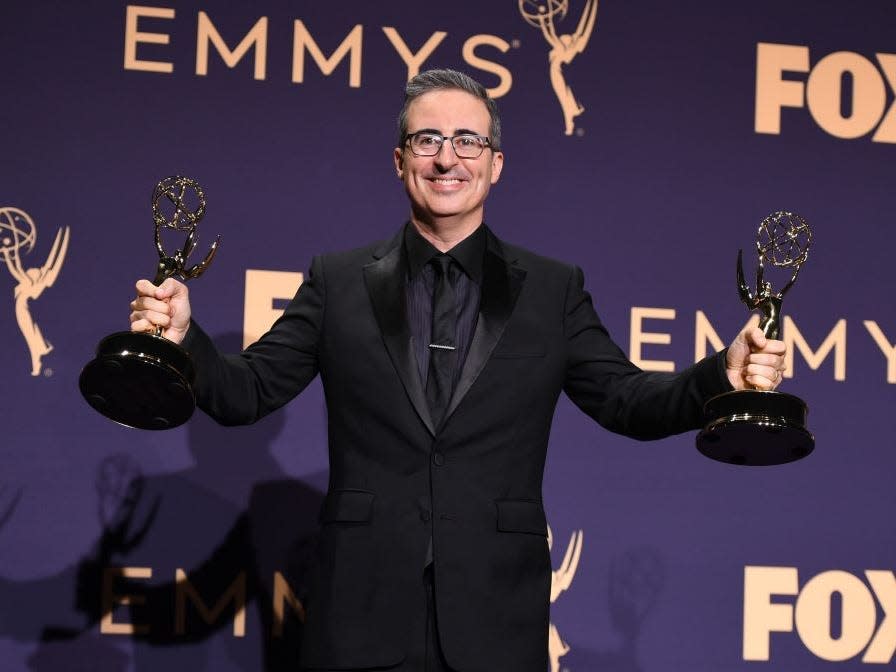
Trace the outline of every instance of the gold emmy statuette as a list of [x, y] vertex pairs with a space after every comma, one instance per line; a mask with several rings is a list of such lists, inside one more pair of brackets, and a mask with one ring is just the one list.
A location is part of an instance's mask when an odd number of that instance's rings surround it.
[[[794, 395], [774, 391], [738, 390], [712, 397], [704, 406], [705, 426], [696, 439], [698, 451], [713, 459], [739, 465], [777, 465], [801, 459], [813, 451], [815, 444], [813, 435], [806, 429], [807, 405]], [[750, 310], [758, 310], [761, 314], [759, 326], [768, 338], [777, 339], [779, 334], [782, 298], [793, 285], [801, 267], [806, 261], [812, 236], [808, 223], [801, 217], [793, 213], [780, 211], [769, 215], [760, 223], [756, 243], [758, 258], [755, 292], [751, 291], [744, 278], [741, 250], [738, 255], [737, 280], [740, 297]], [[772, 266], [790, 271], [790, 277], [781, 291], [775, 293], [764, 276], [766, 261]]]
[[[80, 390], [87, 402], [101, 414], [122, 425], [143, 429], [167, 429], [181, 425], [190, 418], [195, 408], [195, 396], [192, 388], [195, 372], [189, 355], [184, 349], [161, 335], [161, 327], [153, 333], [119, 332], [105, 337], [97, 346], [96, 357], [84, 367], [79, 380]], [[215, 255], [220, 239], [216, 240], [201, 263], [187, 267], [187, 260], [198, 242], [197, 226], [206, 211], [206, 201], [203, 189], [192, 179], [174, 175], [159, 182], [152, 195], [152, 210], [155, 227], [155, 244], [159, 258], [154, 284], [158, 285], [169, 277], [177, 277], [185, 281], [198, 277], [207, 269]], [[183, 245], [170, 256], [165, 250], [162, 242], [163, 229], [187, 235]]]
[[37, 236], [37, 232], [34, 222], [29, 214], [17, 207], [0, 207], [0, 258], [17, 284], [13, 292], [15, 299], [15, 318], [30, 353], [31, 376], [39, 376], [43, 370], [43, 358], [53, 350], [53, 346], [45, 336], [33, 316], [28, 302], [37, 300], [47, 288], [52, 287], [60, 272], [66, 256], [70, 238], [70, 230], [68, 226], [58, 229], [53, 245], [45, 263], [39, 266], [25, 263], [24, 256], [33, 252]]
[[584, 106], [578, 102], [566, 80], [562, 67], [568, 65], [586, 48], [595, 25], [599, 0], [585, 0], [585, 5], [574, 33], [558, 33], [557, 22], [564, 19], [569, 11], [569, 0], [518, 0], [519, 10], [524, 20], [530, 25], [540, 30], [550, 49], [548, 56], [550, 82], [562, 110], [565, 124], [564, 135], [572, 135], [575, 131], [575, 119], [585, 111]]

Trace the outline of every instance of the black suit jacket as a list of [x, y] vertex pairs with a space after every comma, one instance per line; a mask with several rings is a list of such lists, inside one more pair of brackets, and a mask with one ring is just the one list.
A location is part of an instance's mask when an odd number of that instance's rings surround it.
[[326, 669], [387, 666], [403, 659], [410, 619], [420, 616], [422, 566], [431, 535], [439, 629], [447, 662], [462, 672], [544, 672], [547, 668], [548, 611], [551, 571], [542, 498], [542, 477], [552, 416], [561, 390], [604, 427], [642, 440], [698, 428], [703, 401], [729, 389], [721, 352], [678, 374], [643, 373], [611, 341], [593, 308], [580, 270], [504, 243], [488, 232], [479, 318], [462, 372], [443, 424], [435, 428], [429, 414], [405, 316], [406, 265], [401, 233], [386, 243], [314, 259], [307, 279], [272, 330], [239, 356], [221, 356], [195, 324], [183, 344], [193, 355], [198, 371], [196, 386], [199, 406], [223, 423], [250, 423], [287, 402], [320, 373], [327, 401], [330, 468], [329, 490], [322, 509], [318, 567], [307, 602], [302, 664]]

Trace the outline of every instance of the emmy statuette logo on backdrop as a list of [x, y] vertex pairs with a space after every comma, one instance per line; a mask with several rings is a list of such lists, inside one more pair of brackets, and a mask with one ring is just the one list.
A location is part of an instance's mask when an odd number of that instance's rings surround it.
[[[814, 450], [814, 438], [806, 428], [807, 405], [796, 396], [775, 391], [737, 390], [713, 397], [704, 405], [704, 414], [707, 424], [697, 437], [697, 448], [706, 456], [724, 462], [746, 465], [777, 465], [801, 459]], [[758, 228], [756, 243], [758, 258], [755, 291], [751, 291], [744, 277], [741, 249], [737, 263], [737, 283], [740, 297], [750, 310], [761, 312], [759, 326], [769, 339], [779, 338], [782, 298], [793, 285], [807, 257], [812, 237], [808, 222], [798, 215], [780, 210], [763, 219]], [[765, 277], [765, 261], [774, 268], [785, 269], [791, 275], [780, 291], [775, 293], [770, 282]]]
[[16, 320], [30, 352], [31, 376], [38, 376], [42, 369], [42, 358], [53, 350], [53, 346], [47, 341], [31, 314], [28, 302], [36, 299], [49, 287], [53, 285], [61, 270], [68, 247], [70, 236], [69, 227], [60, 228], [57, 232], [53, 245], [45, 263], [39, 267], [26, 268], [21, 257], [32, 252], [36, 242], [37, 231], [32, 218], [23, 210], [13, 207], [1, 207], [0, 212], [0, 256], [13, 279], [18, 283], [14, 289], [14, 309]]
[[565, 135], [573, 135], [575, 128], [574, 119], [586, 110], [576, 99], [564, 76], [562, 66], [571, 63], [576, 56], [584, 51], [588, 44], [595, 24], [598, 5], [598, 0], [586, 0], [585, 7], [574, 34], [557, 34], [556, 20], [565, 18], [569, 10], [569, 0], [519, 0], [519, 11], [528, 24], [539, 29], [550, 48], [548, 56], [550, 81], [562, 109], [565, 123]]
[[[561, 594], [569, 588], [576, 573], [582, 550], [583, 530], [575, 530], [571, 535], [560, 569], [552, 571], [550, 602], [553, 605]], [[554, 623], [550, 621], [548, 641], [550, 666], [550, 672], [560, 672], [560, 658], [564, 656], [570, 651], [570, 647], [561, 637]], [[553, 538], [550, 526], [547, 528], [549, 551], [552, 547]]]
[[[178, 426], [190, 418], [195, 407], [195, 396], [192, 388], [195, 372], [189, 355], [184, 349], [161, 335], [161, 327], [153, 333], [118, 332], [104, 338], [97, 347], [96, 358], [87, 364], [81, 374], [79, 384], [82, 395], [95, 410], [122, 425], [144, 429], [166, 429]], [[202, 262], [187, 268], [187, 261], [198, 242], [197, 225], [206, 212], [205, 193], [193, 179], [174, 175], [159, 182], [152, 195], [152, 210], [155, 227], [155, 245], [159, 258], [154, 284], [158, 285], [169, 277], [178, 277], [185, 281], [198, 277], [207, 269], [216, 253], [220, 238], [213, 243]], [[171, 255], [164, 248], [163, 231], [186, 235], [183, 245]]]

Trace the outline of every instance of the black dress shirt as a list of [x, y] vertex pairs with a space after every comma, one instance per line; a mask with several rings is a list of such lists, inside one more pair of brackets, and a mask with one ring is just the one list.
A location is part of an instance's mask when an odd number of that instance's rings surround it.
[[[406, 288], [407, 312], [417, 365], [425, 388], [429, 369], [430, 353], [429, 345], [432, 328], [432, 316], [435, 273], [429, 261], [442, 253], [418, 233], [415, 227], [410, 223], [406, 226], [404, 240], [408, 263], [408, 275]], [[459, 347], [452, 378], [454, 387], [458, 381], [472, 338], [476, 324], [480, 300], [483, 262], [487, 241], [485, 228], [481, 226], [473, 233], [449, 250], [447, 254], [452, 257], [460, 271], [454, 274], [454, 286], [457, 320], [454, 343]]]

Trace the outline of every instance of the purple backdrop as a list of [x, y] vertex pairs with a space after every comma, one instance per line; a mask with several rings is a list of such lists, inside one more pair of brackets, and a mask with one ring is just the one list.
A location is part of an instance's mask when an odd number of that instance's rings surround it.
[[[573, 535], [582, 534], [573, 580], [552, 606], [552, 620], [569, 651], [555, 657], [568, 672], [861, 668], [891, 661], [896, 642], [896, 544], [891, 533], [893, 454], [896, 317], [892, 301], [890, 203], [896, 124], [893, 7], [887, 0], [724, 3], [602, 0], [592, 32], [580, 23], [587, 0], [545, 0], [558, 34], [569, 34], [573, 60], [560, 71], [583, 109], [569, 135], [550, 77], [549, 43], [536, 18], [539, 2], [456, 2], [445, 9], [416, 2], [186, 1], [131, 6], [116, 0], [7, 2], [0, 7], [3, 163], [0, 202], [0, 368], [3, 372], [0, 492], [0, 670], [290, 670], [301, 625], [290, 595], [300, 600], [316, 515], [326, 480], [325, 408], [316, 383], [286, 409], [254, 427], [224, 430], [199, 414], [186, 427], [160, 434], [121, 429], [89, 409], [77, 391], [77, 376], [101, 336], [126, 327], [133, 282], [155, 265], [148, 195], [159, 178], [179, 172], [201, 181], [209, 200], [200, 251], [220, 232], [222, 246], [211, 270], [191, 287], [196, 315], [225, 348], [240, 347], [246, 301], [282, 302], [266, 293], [246, 296], [246, 270], [304, 272], [312, 255], [389, 236], [406, 219], [407, 203], [391, 167], [395, 117], [414, 53], [423, 67], [457, 67], [500, 90], [507, 167], [487, 207], [487, 220], [500, 237], [582, 266], [599, 312], [624, 350], [680, 369], [693, 362], [705, 319], [726, 343], [748, 318], [734, 291], [735, 251], [751, 247], [757, 223], [772, 210], [792, 209], [810, 220], [816, 238], [809, 261], [784, 305], [794, 364], [785, 388], [808, 401], [817, 450], [804, 461], [775, 468], [739, 468], [709, 461], [696, 452], [692, 434], [645, 445], [606, 433], [562, 399], [553, 431], [544, 492], [558, 571]], [[247, 603], [243, 637], [232, 597], [243, 586]], [[285, 605], [281, 637], [273, 605]], [[146, 600], [127, 609], [120, 595]], [[190, 589], [211, 612], [205, 620]], [[180, 568], [190, 581], [174, 587]], [[132, 568], [116, 579], [109, 568]]]

